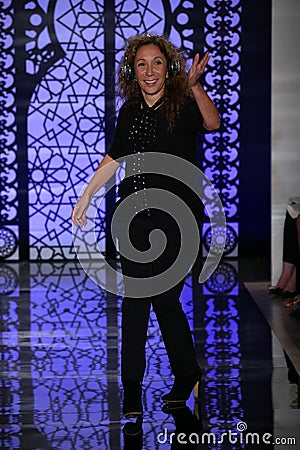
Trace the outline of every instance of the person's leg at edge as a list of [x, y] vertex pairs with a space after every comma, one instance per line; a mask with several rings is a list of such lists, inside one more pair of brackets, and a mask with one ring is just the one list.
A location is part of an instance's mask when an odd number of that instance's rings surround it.
[[284, 292], [294, 292], [296, 287], [296, 272], [297, 250], [297, 235], [295, 223], [295, 218], [294, 220], [287, 211], [286, 213], [284, 224], [283, 237], [283, 245], [282, 270], [279, 278], [274, 288], [269, 289], [271, 293], [280, 294]]
[[283, 242], [283, 270], [280, 279], [278, 283], [283, 289], [283, 291], [289, 295], [293, 295], [296, 290], [296, 270], [298, 250], [297, 228], [296, 219], [293, 219], [287, 211], [285, 220]]

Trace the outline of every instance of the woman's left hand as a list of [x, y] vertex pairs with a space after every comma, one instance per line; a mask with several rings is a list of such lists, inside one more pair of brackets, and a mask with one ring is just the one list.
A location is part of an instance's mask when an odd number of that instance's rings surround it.
[[207, 51], [201, 60], [200, 61], [200, 57], [199, 53], [196, 54], [193, 61], [192, 65], [189, 70], [188, 73], [188, 83], [189, 87], [191, 87], [196, 86], [198, 82], [200, 77], [203, 73], [207, 65], [210, 58], [210, 56], [208, 52]]

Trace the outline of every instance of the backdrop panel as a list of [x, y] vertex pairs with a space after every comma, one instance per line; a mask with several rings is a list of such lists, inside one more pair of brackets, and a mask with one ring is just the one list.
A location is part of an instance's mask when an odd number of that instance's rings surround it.
[[[212, 0], [201, 1], [151, 0], [144, 6], [139, 1], [69, 0], [27, 0], [17, 1], [7, 0], [2, 6], [1, 38], [3, 43], [1, 55], [5, 69], [1, 75], [4, 87], [1, 104], [3, 121], [1, 163], [3, 170], [1, 181], [1, 232], [0, 247], [2, 259], [74, 260], [76, 256], [72, 243], [71, 210], [83, 186], [87, 182], [111, 143], [118, 106], [115, 102], [114, 90], [115, 80], [114, 74], [123, 51], [125, 39], [137, 33], [153, 32], [168, 35], [174, 44], [186, 51], [190, 58], [198, 51], [209, 50], [211, 55], [209, 66], [202, 81], [219, 108], [222, 118], [222, 127], [218, 132], [198, 140], [198, 164], [214, 184], [223, 202], [228, 224], [228, 229], [225, 256], [238, 256], [239, 210], [240, 112], [241, 86], [241, 19], [243, 11], [240, 1], [230, 0], [219, 2]], [[114, 191], [107, 198], [97, 217], [98, 240], [101, 251], [110, 252], [109, 224], [115, 197]], [[203, 226], [204, 254], [210, 245], [210, 221]]]

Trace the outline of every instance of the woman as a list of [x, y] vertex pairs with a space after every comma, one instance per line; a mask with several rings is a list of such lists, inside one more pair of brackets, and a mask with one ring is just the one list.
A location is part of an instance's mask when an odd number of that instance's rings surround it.
[[[206, 133], [219, 129], [220, 121], [217, 109], [198, 81], [210, 59], [207, 52], [200, 61], [199, 53], [195, 55], [192, 65], [187, 75], [185, 62], [178, 50], [164, 37], [146, 34], [129, 39], [118, 75], [119, 94], [125, 101], [120, 110], [113, 142], [111, 148], [100, 164], [90, 183], [74, 208], [71, 218], [76, 226], [86, 225], [86, 213], [92, 197], [117, 169], [119, 165], [115, 160], [130, 154], [138, 155], [137, 162], [137, 173], [122, 182], [119, 189], [121, 201], [136, 191], [157, 187], [170, 190], [183, 199], [188, 202], [190, 195], [182, 185], [165, 180], [159, 175], [142, 173], [140, 163], [143, 153], [150, 152], [170, 153], [195, 163], [196, 139], [197, 132]], [[187, 320], [179, 301], [184, 279], [171, 289], [151, 297], [141, 298], [130, 298], [125, 294], [122, 305], [122, 337], [121, 374], [124, 391], [123, 412], [126, 417], [142, 416], [142, 384], [145, 368], [145, 348], [149, 315], [152, 306], [158, 321], [175, 379], [171, 391], [162, 397], [164, 402], [186, 402], [193, 388], [201, 379], [201, 370], [197, 363], [192, 337]], [[147, 208], [147, 189], [142, 204], [134, 205], [138, 212], [130, 224], [129, 234], [133, 246], [142, 252], [149, 248], [149, 234], [159, 227], [167, 236], [167, 244], [164, 252], [153, 262], [140, 263], [132, 261], [121, 255], [121, 267], [124, 275], [140, 278], [151, 276], [161, 273], [172, 264], [180, 248], [180, 233], [173, 219], [161, 210]], [[122, 250], [122, 226], [117, 231], [120, 250]]]

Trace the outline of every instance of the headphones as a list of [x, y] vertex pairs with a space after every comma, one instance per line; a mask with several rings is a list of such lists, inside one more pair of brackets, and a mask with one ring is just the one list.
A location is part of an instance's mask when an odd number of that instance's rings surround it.
[[[120, 72], [121, 76], [125, 78], [126, 80], [131, 81], [133, 80], [135, 75], [134, 70], [133, 64], [129, 64], [128, 62], [124, 62], [121, 66], [120, 68]], [[179, 60], [175, 59], [171, 60], [169, 60], [167, 64], [167, 69], [169, 77], [175, 76], [179, 73], [181, 69], [181, 65]]]

